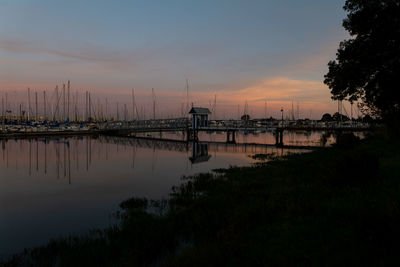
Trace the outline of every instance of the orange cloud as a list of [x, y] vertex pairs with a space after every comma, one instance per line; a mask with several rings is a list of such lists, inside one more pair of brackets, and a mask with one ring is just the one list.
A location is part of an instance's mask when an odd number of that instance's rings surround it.
[[[276, 117], [279, 113], [282, 106], [286, 110], [291, 109], [292, 101], [297, 109], [297, 102], [305, 115], [309, 116], [310, 111], [315, 113], [314, 115], [319, 117], [321, 113], [334, 111], [334, 103], [331, 101], [329, 89], [320, 81], [300, 80], [293, 79], [286, 77], [276, 77], [261, 81], [255, 84], [239, 90], [231, 91], [223, 91], [217, 93], [217, 103], [226, 113], [237, 111], [237, 104], [243, 107], [246, 100], [249, 107], [252, 111], [254, 116], [260, 116], [264, 115], [265, 101], [267, 102], [267, 109], [271, 111], [267, 113]], [[197, 93], [195, 97], [199, 100], [199, 103], [207, 103], [207, 99], [213, 99], [213, 97], [205, 93]]]

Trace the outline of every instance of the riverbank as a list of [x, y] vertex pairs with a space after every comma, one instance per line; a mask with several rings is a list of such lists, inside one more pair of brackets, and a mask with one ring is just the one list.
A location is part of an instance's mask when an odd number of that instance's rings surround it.
[[317, 265], [390, 265], [399, 263], [398, 255], [400, 234], [400, 142], [395, 140], [369, 139], [356, 144], [319, 150], [310, 153], [290, 156], [252, 167], [233, 168], [186, 178], [182, 186], [174, 188], [169, 201], [153, 201], [135, 198], [122, 202], [120, 206], [122, 210], [118, 215], [121, 219], [121, 226], [99, 231], [95, 231], [85, 236], [53, 241], [46, 246], [18, 255], [2, 266], [35, 265], [44, 267], [58, 263], [62, 266], [125, 266], [139, 265], [202, 266]]

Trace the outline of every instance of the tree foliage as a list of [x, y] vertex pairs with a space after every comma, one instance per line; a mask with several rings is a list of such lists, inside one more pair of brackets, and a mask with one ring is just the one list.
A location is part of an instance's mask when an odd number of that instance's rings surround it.
[[352, 37], [341, 42], [336, 55], [336, 59], [328, 63], [329, 71], [325, 76], [325, 82], [331, 90], [332, 98], [336, 100], [349, 100], [350, 102], [359, 101], [364, 111], [368, 111], [372, 114], [387, 119], [399, 119], [400, 109], [400, 92], [398, 82], [400, 74], [400, 0], [347, 0], [344, 7], [348, 17], [343, 22], [343, 26]]
[[241, 120], [245, 121], [249, 121], [250, 119], [250, 115], [246, 114], [245, 114], [241, 116]]
[[339, 113], [340, 112], [335, 112], [332, 117], [332, 120], [337, 121], [348, 121], [351, 119], [347, 116]]
[[323, 115], [321, 119], [321, 121], [328, 122], [333, 120], [332, 116], [330, 115], [332, 114], [326, 113], [324, 114]]

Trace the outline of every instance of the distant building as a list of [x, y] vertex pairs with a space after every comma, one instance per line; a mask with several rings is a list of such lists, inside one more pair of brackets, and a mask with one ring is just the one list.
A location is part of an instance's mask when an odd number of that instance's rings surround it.
[[193, 129], [197, 129], [200, 127], [207, 127], [209, 123], [208, 122], [208, 115], [212, 114], [208, 108], [196, 107], [192, 107], [190, 111], [189, 112], [192, 116], [192, 127]]

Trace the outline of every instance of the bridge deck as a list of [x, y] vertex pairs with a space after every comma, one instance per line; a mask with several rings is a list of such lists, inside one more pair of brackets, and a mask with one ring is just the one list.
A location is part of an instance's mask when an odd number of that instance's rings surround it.
[[[263, 132], [284, 131], [352, 131], [356, 132], [361, 131], [369, 131], [371, 128], [363, 127], [308, 127], [298, 126], [300, 127], [292, 126], [286, 126], [284, 127], [202, 127], [195, 130], [195, 131], [202, 132], [224, 132], [228, 131], [251, 132], [259, 131]], [[100, 132], [110, 132], [108, 133], [117, 132], [138, 132], [136, 133], [145, 132], [164, 132], [185, 131], [189, 130], [194, 131], [192, 128], [182, 127], [135, 127], [131, 128], [124, 128], [104, 129]]]

